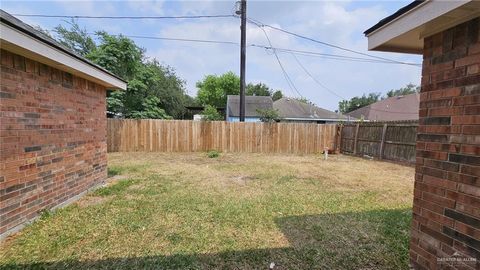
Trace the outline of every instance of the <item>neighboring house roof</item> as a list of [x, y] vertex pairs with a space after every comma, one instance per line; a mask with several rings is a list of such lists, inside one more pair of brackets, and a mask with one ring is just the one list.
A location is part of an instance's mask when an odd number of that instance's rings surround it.
[[280, 117], [285, 119], [300, 120], [349, 120], [349, 117], [344, 115], [327, 110], [316, 106], [312, 104], [308, 104], [292, 98], [284, 97], [273, 103], [273, 108], [278, 110]]
[[84, 78], [108, 87], [115, 88], [126, 89], [126, 81], [105, 69], [80, 56], [68, 48], [67, 48], [47, 35], [0, 9], [0, 17], [1, 47], [14, 53], [22, 55], [29, 58]]
[[402, 96], [397, 96], [388, 98], [374, 103], [368, 106], [363, 107], [351, 112], [346, 114], [353, 117], [373, 121], [391, 121], [414, 120], [419, 120], [419, 113], [418, 115], [419, 108], [419, 93]]
[[[268, 96], [245, 96], [245, 117], [258, 117], [262, 116], [256, 111], [259, 109], [263, 110], [268, 109], [272, 109], [273, 105], [272, 97]], [[227, 117], [239, 117], [240, 101], [240, 97], [237, 95], [227, 95]]]
[[440, 1], [442, 0], [429, 0], [427, 1], [415, 1], [397, 11], [393, 14], [385, 18], [375, 25], [364, 32], [368, 39], [368, 46], [369, 50], [396, 52], [419, 54], [423, 54], [423, 42], [424, 38], [443, 31], [461, 23], [465, 22], [480, 16], [480, 1], [474, 0]]

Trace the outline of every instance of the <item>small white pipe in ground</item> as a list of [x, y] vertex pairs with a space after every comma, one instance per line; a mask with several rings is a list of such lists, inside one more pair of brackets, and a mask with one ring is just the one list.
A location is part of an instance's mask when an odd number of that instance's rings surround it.
[[324, 159], [327, 160], [328, 158], [328, 147], [325, 147], [324, 150]]

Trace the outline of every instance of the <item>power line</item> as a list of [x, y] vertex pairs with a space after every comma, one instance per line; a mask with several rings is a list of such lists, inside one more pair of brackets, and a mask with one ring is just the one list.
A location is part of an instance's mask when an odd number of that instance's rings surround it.
[[296, 56], [292, 53], [292, 55], [298, 64], [311, 79], [323, 88], [332, 94], [340, 98], [345, 100], [346, 98], [343, 97], [338, 94], [334, 91], [324, 85], [320, 82], [313, 76], [312, 75], [301, 63]]
[[[116, 34], [114, 35], [119, 35], [130, 38], [145, 39], [158, 40], [177, 41], [188, 42], [205, 43], [220, 44], [235, 45], [239, 45], [239, 42], [227, 41], [214, 40], [198, 39], [177, 38], [171, 37], [158, 37], [150, 36], [132, 35]], [[55, 29], [52, 29], [48, 31], [50, 31], [58, 33], [59, 31]], [[88, 32], [87, 34], [91, 35], [95, 35], [97, 33]]]
[[[298, 90], [295, 86], [293, 82], [286, 71], [281, 62], [280, 59], [277, 54], [275, 49], [272, 49], [272, 51], [280, 67], [287, 82], [287, 83], [291, 89], [293, 88], [298, 95], [303, 98], [303, 96]], [[265, 30], [265, 29], [258, 25], [257, 25], [263, 32], [271, 48], [273, 48], [273, 46], [269, 37]]]
[[[283, 48], [254, 44], [249, 44], [246, 46], [251, 47], [262, 48], [268, 50], [276, 50], [277, 52], [292, 53], [298, 55], [308, 56], [315, 57], [320, 57], [325, 59], [346, 61], [355, 62], [372, 63], [395, 64], [399, 64], [393, 62], [380, 60], [376, 60], [367, 58], [355, 57], [348, 56], [335, 54], [329, 54], [311, 51], [299, 50]], [[196, 39], [181, 38], [169, 37], [159, 37], [151, 36], [133, 35], [115, 34], [131, 38], [140, 39], [162, 40], [171, 41], [189, 42], [204, 43], [219, 44], [234, 45], [239, 46], [239, 42], [216, 40]], [[53, 29], [48, 31], [54, 32], [58, 32], [57, 30]], [[95, 35], [96, 34], [91, 32], [87, 34]]]
[[321, 57], [326, 59], [341, 60], [356, 62], [376, 63], [393, 64], [399, 64], [393, 62], [381, 60], [377, 60], [368, 58], [355, 57], [335, 54], [329, 54], [302, 50], [298, 50], [281, 48], [276, 48], [268, 46], [252, 44], [250, 46], [254, 47], [263, 48], [268, 50], [272, 50], [274, 49], [278, 51], [278, 52], [282, 52], [294, 54], [299, 55], [317, 57]]
[[322, 41], [302, 35], [289, 31], [276, 27], [271, 25], [265, 24], [257, 20], [250, 18], [248, 20], [258, 26], [262, 28], [264, 27], [268, 27], [275, 30], [300, 38], [314, 42], [320, 44], [338, 49], [361, 55], [386, 61], [393, 62], [400, 64], [418, 66], [422, 66], [419, 64], [414, 64], [395, 60], [377, 56], [357, 51], [336, 45], [326, 42]]
[[[190, 19], [213, 18], [233, 18], [238, 16], [231, 14], [207, 15], [190, 15], [168, 16], [100, 16], [78, 15], [59, 15], [37, 14], [13, 14], [14, 16], [23, 17], [31, 17], [54, 18], [90, 19]], [[383, 62], [373, 62], [376, 63], [394, 63], [415, 66], [421, 66], [420, 64], [404, 62], [390, 59], [360, 52], [350, 49], [308, 37], [270, 25], [261, 22], [252, 18], [248, 18], [248, 21], [256, 25], [261, 28], [268, 27], [275, 30], [317, 43], [353, 53], [385, 61]], [[210, 43], [217, 43], [234, 44], [231, 42], [227, 42], [217, 41], [213, 42], [207, 41], [181, 39], [155, 38], [157, 39], [172, 40]], [[135, 38], [147, 38], [154, 39], [151, 37], [131, 36]], [[361, 60], [367, 62], [365, 58]], [[313, 53], [319, 55], [318, 53]]]
[[13, 16], [22, 17], [30, 17], [53, 18], [61, 18], [84, 19], [189, 19], [212, 18], [232, 18], [236, 16], [230, 14], [222, 15], [191, 15], [169, 16], [100, 16], [78, 15], [57, 15], [35, 14], [12, 14]]
[[[251, 44], [247, 46], [271, 50], [275, 56], [289, 87], [293, 90], [294, 89], [300, 97], [303, 97], [296, 87], [286, 71], [277, 54], [277, 51], [290, 53], [294, 57], [296, 61], [306, 74], [314, 80], [320, 86], [336, 96], [346, 101], [347, 99], [339, 95], [332, 90], [321, 83], [314, 77], [311, 74], [301, 63], [295, 55], [296, 54], [311, 56], [332, 57], [332, 59], [343, 60], [351, 60], [349, 61], [360, 60], [369, 61], [373, 63], [385, 63], [396, 64], [389, 61], [382, 61], [365, 58], [352, 57], [348, 56], [322, 53], [309, 51], [296, 50], [283, 48], [273, 47], [271, 41], [266, 32], [263, 28], [259, 26], [265, 35], [270, 46]], [[225, 41], [213, 40], [191, 39], [179, 38], [146, 36], [130, 35], [116, 34], [131, 38], [150, 39], [160, 40], [181, 41], [188, 42], [211, 43], [218, 44], [239, 45], [239, 42]], [[403, 114], [416, 114], [414, 113], [403, 112], [397, 111], [391, 111], [375, 109], [371, 108], [371, 110], [385, 112]], [[53, 29], [52, 32], [58, 32], [57, 30]], [[91, 35], [96, 33], [87, 33]]]
[[200, 43], [209, 43], [220, 44], [237, 45], [238, 47], [239, 43], [238, 42], [226, 41], [212, 40], [192, 39], [179, 38], [161, 37], [142, 36], [132, 35], [123, 35], [126, 37], [144, 39], [164, 40], [173, 41], [195, 42]]

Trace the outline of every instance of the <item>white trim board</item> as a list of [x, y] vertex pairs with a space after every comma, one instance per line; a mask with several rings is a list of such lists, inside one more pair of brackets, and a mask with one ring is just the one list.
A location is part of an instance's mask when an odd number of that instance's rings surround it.
[[423, 54], [423, 38], [440, 32], [476, 17], [480, 15], [479, 1], [471, 0], [457, 0], [453, 1], [435, 0], [425, 1], [425, 2], [372, 32], [367, 35], [368, 39], [368, 50], [400, 52], [419, 54]]
[[92, 66], [53, 47], [18, 30], [3, 23], [0, 23], [0, 33], [1, 41], [0, 46], [1, 48], [21, 55], [36, 61], [40, 62], [94, 82], [109, 88], [126, 89], [127, 83], [110, 74]]

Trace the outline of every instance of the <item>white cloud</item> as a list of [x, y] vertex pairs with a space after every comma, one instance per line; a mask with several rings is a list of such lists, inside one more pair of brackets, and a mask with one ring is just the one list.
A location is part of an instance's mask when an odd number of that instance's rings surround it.
[[[362, 32], [382, 18], [389, 14], [378, 5], [366, 8], [351, 8], [347, 2], [249, 2], [250, 16], [266, 23], [324, 41], [343, 46], [366, 53], [397, 59], [408, 59], [412, 57], [399, 54], [385, 54], [366, 51], [367, 41]], [[415, 67], [387, 64], [377, 64], [349, 62], [313, 57], [297, 56], [300, 61], [316, 79], [346, 98], [372, 91], [385, 91], [403, 86], [409, 82], [419, 83], [420, 69]], [[187, 80], [188, 93], [192, 94], [196, 92], [195, 83], [206, 74], [221, 73], [231, 70], [239, 74], [239, 51], [237, 47], [224, 45], [207, 45], [170, 43], [154, 51], [150, 51], [151, 55], [176, 68], [179, 74]], [[239, 20], [232, 19], [218, 21], [208, 20], [197, 22], [183, 22], [165, 27], [158, 33], [159, 36], [180, 37], [220, 40], [239, 41]], [[247, 81], [264, 82], [273, 88], [282, 90], [289, 95], [295, 95], [288, 86], [277, 62], [272, 54], [258, 48], [249, 48], [247, 55]], [[301, 93], [319, 105], [329, 109], [336, 109], [339, 98], [325, 91], [306, 74], [291, 55], [280, 52], [279, 56], [285, 68]], [[278, 47], [363, 57], [296, 38], [269, 28], [265, 28], [274, 46]], [[223, 14], [229, 7], [223, 2], [192, 2], [182, 3], [183, 9], [202, 14]], [[261, 29], [250, 24], [247, 32], [248, 44], [268, 44]]]
[[150, 1], [138, 0], [128, 0], [130, 1], [126, 1], [129, 8], [130, 8], [134, 11], [135, 11], [151, 15], [163, 15], [165, 14], [164, 9], [165, 9], [164, 5], [165, 1], [161, 0]]
[[[365, 53], [399, 60], [420, 62], [420, 58], [399, 54], [372, 52], [367, 52], [367, 40], [363, 35], [363, 31], [391, 13], [381, 2], [333, 1], [248, 1], [248, 16], [274, 26], [330, 43], [339, 45]], [[348, 62], [315, 57], [297, 56], [300, 61], [317, 80], [346, 98], [372, 91], [384, 91], [401, 87], [410, 82], [419, 84], [420, 76], [420, 68], [398, 65]], [[231, 70], [239, 74], [239, 47], [230, 45], [206, 44], [180, 42], [135, 40], [147, 49], [147, 55], [173, 67], [181, 77], [187, 81], [188, 94], [196, 94], [195, 83], [207, 74], [220, 74]], [[79, 20], [90, 31], [102, 29], [115, 33], [134, 34], [138, 35], [218, 40], [239, 42], [240, 31], [238, 18], [221, 19], [179, 20], [140, 20], [136, 21], [124, 20], [120, 21], [106, 20]], [[53, 7], [51, 13], [102, 15], [179, 15], [234, 14], [234, 1], [137, 1], [131, 0], [126, 2], [110, 1], [96, 2], [92, 1], [57, 1], [48, 3]], [[296, 95], [289, 87], [273, 54], [263, 49], [250, 47], [247, 51], [247, 82], [263, 82], [275, 89], [281, 89], [289, 95]], [[338, 98], [324, 90], [305, 73], [290, 54], [278, 53], [279, 57], [292, 80], [302, 94], [322, 107], [329, 109], [337, 109]], [[353, 56], [364, 57], [308, 41], [302, 40], [269, 28], [265, 29], [273, 45], [277, 47]], [[247, 30], [247, 43], [268, 45], [263, 31], [254, 25], [249, 24]], [[7, 11], [13, 10], [25, 13], [39, 13], [24, 3], [9, 2]], [[44, 26], [55, 26], [59, 21], [51, 20], [46, 24], [41, 20], [25, 20]]]

